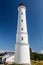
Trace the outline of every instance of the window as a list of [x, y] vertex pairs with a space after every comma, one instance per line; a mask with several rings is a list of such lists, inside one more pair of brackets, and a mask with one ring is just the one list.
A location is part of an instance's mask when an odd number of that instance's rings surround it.
[[23, 30], [23, 28], [20, 29]]
[[23, 40], [23, 37], [20, 38]]
[[23, 12], [20, 13], [23, 15]]
[[21, 20], [22, 22], [24, 21], [22, 20]]

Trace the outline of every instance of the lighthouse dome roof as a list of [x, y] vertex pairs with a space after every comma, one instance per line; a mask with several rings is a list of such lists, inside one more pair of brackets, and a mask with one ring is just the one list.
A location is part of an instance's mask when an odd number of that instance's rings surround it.
[[20, 3], [19, 6], [25, 6], [24, 3]]

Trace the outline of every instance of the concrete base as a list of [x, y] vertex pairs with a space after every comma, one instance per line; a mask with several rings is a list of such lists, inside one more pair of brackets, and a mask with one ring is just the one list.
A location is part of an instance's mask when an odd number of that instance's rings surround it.
[[14, 64], [17, 65], [31, 65], [29, 64]]

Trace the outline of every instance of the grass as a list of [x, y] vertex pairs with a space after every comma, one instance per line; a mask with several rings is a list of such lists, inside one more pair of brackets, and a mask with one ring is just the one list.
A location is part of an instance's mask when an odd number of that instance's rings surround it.
[[31, 65], [43, 65], [43, 61], [36, 61], [32, 60], [31, 63]]
[[[31, 60], [31, 65], [43, 65], [43, 61], [39, 61]], [[4, 64], [7, 65], [19, 65], [17, 64]], [[21, 63], [20, 65], [22, 65]]]

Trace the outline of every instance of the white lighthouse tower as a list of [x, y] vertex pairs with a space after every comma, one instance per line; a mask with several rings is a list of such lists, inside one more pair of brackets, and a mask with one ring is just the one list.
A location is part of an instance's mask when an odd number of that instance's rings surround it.
[[27, 30], [26, 17], [26, 8], [24, 4], [22, 3], [21, 3], [18, 8], [18, 20], [17, 31], [16, 38], [15, 51], [15, 64], [21, 65], [19, 64], [26, 65], [30, 65], [30, 53], [28, 41], [28, 35]]

